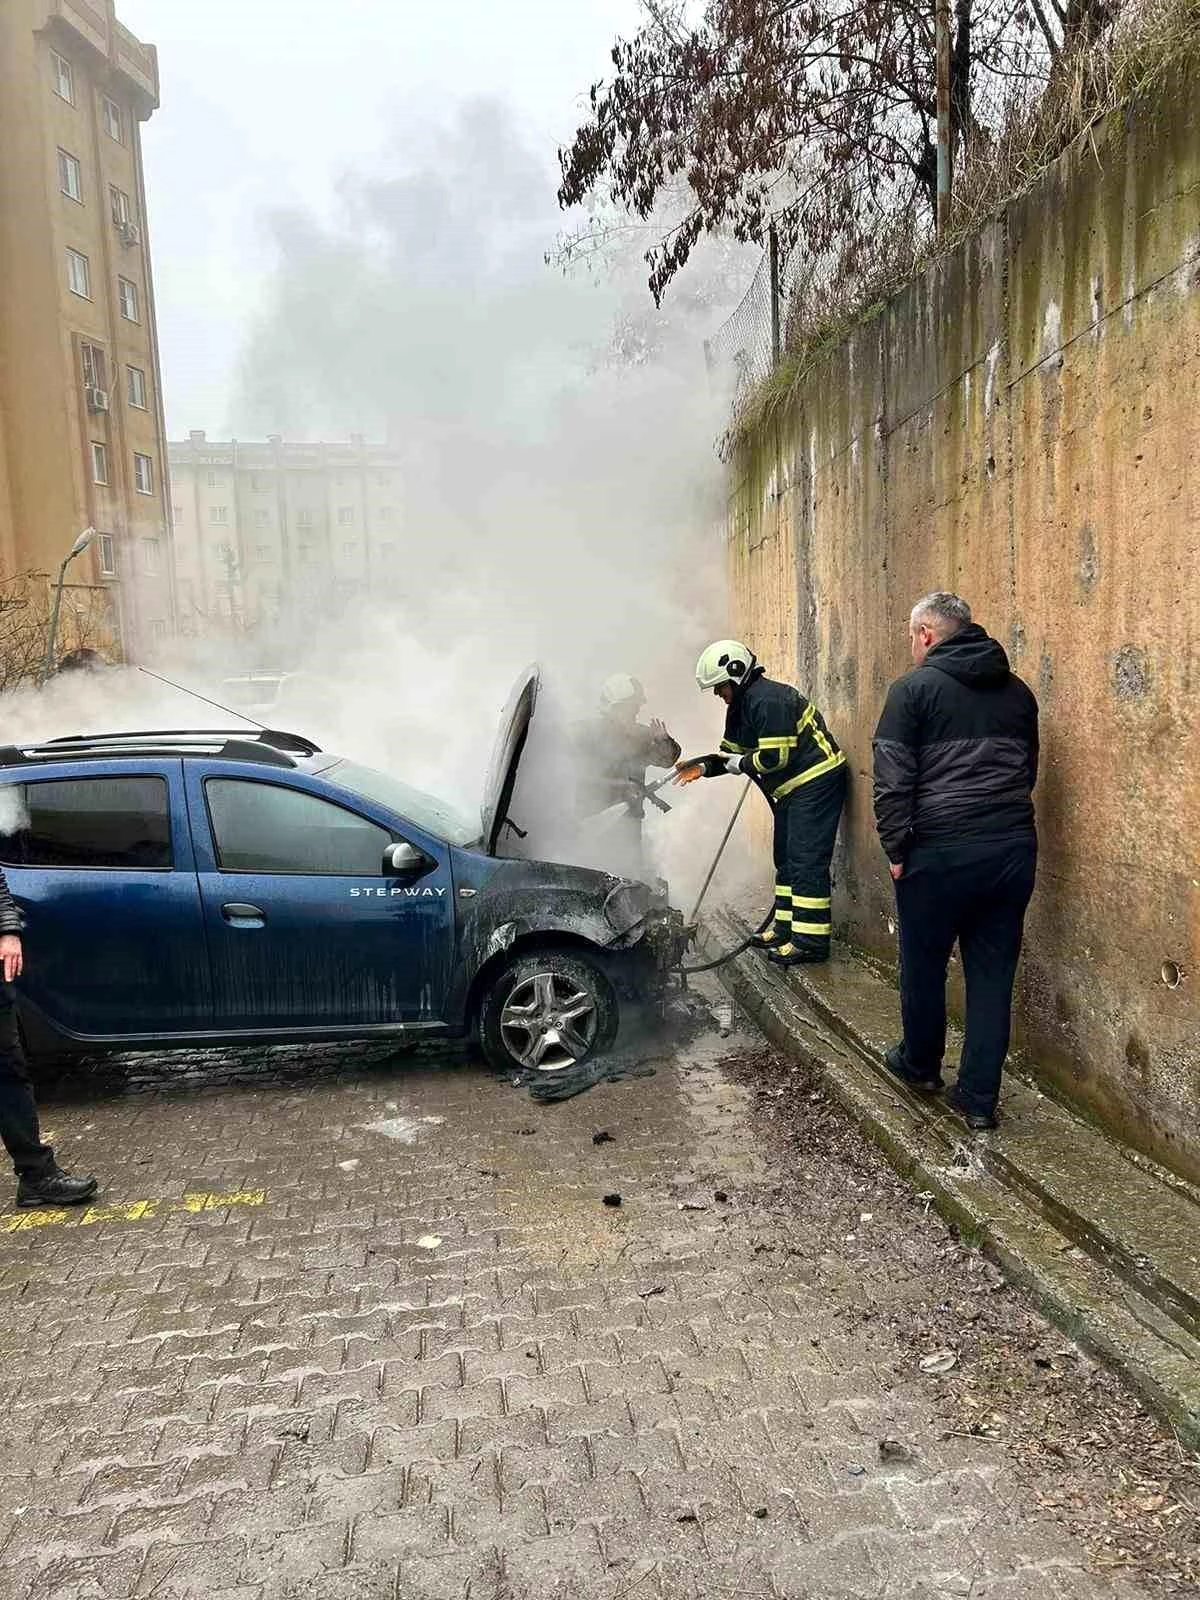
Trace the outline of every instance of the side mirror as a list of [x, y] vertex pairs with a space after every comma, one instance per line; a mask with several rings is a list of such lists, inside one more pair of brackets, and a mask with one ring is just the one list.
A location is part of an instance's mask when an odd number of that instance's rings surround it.
[[427, 868], [429, 864], [428, 859], [420, 850], [407, 842], [400, 842], [390, 846], [384, 851], [383, 868], [384, 874], [410, 874]]

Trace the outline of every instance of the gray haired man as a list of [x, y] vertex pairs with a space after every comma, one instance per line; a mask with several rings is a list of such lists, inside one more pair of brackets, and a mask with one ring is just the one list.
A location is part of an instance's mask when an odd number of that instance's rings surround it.
[[968, 604], [954, 594], [935, 592], [918, 601], [910, 616], [909, 636], [914, 669], [891, 686], [874, 738], [874, 801], [877, 832], [890, 864], [898, 912], [903, 1041], [887, 1053], [888, 1067], [913, 1088], [939, 1090], [946, 1039], [945, 983], [951, 950], [958, 941], [966, 989], [965, 1039], [957, 1083], [946, 1099], [975, 1130], [993, 1127], [1011, 1024], [1011, 1005], [1025, 913], [1035, 882], [1037, 848], [1032, 793], [1039, 765], [1038, 710], [1034, 694], [1010, 669], [1004, 648], [973, 622]]

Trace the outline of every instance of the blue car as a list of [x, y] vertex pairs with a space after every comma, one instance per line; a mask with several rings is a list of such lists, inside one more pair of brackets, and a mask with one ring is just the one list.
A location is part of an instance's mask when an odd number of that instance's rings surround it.
[[20, 1021], [30, 1054], [273, 1043], [475, 1036], [494, 1066], [555, 1073], [581, 1064], [612, 1043], [621, 1001], [655, 996], [682, 950], [681, 920], [658, 888], [571, 866], [501, 857], [498, 851], [537, 692], [536, 671], [520, 681], [502, 723], [480, 818], [474, 819], [386, 774], [327, 753], [295, 733], [196, 730], [89, 735], [0, 750], [0, 860], [27, 922], [26, 971], [19, 997]]

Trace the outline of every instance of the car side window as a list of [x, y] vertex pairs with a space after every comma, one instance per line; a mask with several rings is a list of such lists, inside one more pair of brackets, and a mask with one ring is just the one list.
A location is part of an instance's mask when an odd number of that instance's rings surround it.
[[206, 781], [205, 788], [219, 868], [227, 872], [361, 876], [380, 876], [385, 851], [394, 840], [390, 831], [338, 805], [294, 789], [247, 780], [213, 778]]
[[118, 776], [40, 781], [4, 787], [0, 795], [0, 862], [29, 867], [168, 870], [173, 866], [167, 781], [159, 776]]

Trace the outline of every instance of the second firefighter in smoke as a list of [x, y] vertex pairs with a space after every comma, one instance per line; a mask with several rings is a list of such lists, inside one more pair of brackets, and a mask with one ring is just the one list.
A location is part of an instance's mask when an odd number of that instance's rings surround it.
[[775, 906], [773, 920], [754, 940], [775, 962], [787, 966], [828, 960], [831, 935], [831, 861], [846, 790], [846, 760], [817, 708], [791, 685], [769, 679], [749, 648], [736, 640], [718, 640], [700, 656], [695, 675], [700, 689], [713, 691], [728, 707], [720, 752], [678, 764], [678, 784], [731, 773], [752, 779], [768, 799], [774, 818]]

